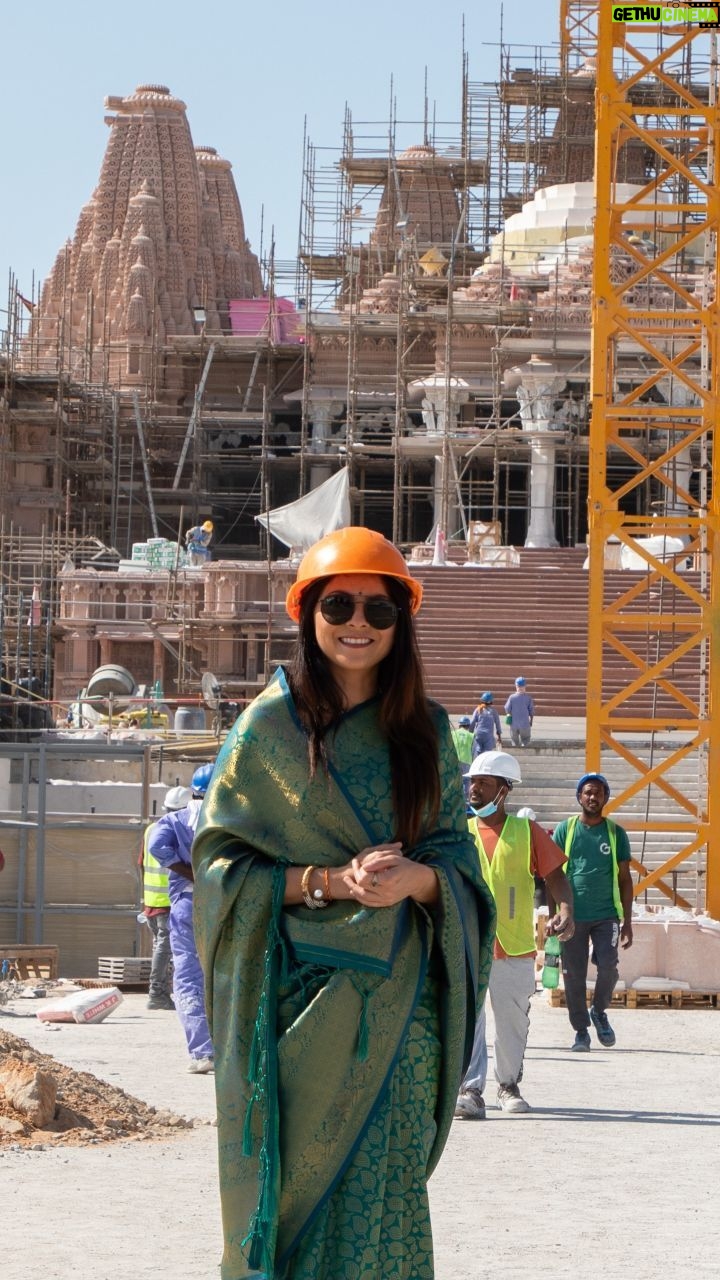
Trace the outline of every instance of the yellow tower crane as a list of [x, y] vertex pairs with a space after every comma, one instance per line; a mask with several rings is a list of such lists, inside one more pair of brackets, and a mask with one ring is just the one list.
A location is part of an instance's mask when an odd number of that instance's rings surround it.
[[567, 75], [595, 61], [597, 54], [599, 4], [590, 0], [560, 0], [560, 39], [562, 68]]
[[[612, 756], [623, 760], [625, 780], [607, 809], [622, 810], [624, 827], [642, 833], [640, 844], [654, 855], [634, 859], [638, 895], [652, 886], [684, 906], [691, 887], [713, 917], [720, 918], [720, 575], [717, 564], [720, 454], [716, 446], [720, 383], [717, 282], [720, 199], [716, 176], [720, 123], [715, 33], [692, 22], [651, 25], [615, 22], [610, 2], [597, 10], [596, 150], [589, 482], [589, 660], [587, 710], [587, 760], [589, 769], [604, 769]], [[645, 185], [630, 187], [618, 182], [620, 152], [626, 146], [643, 149]], [[610, 557], [638, 569], [627, 588], [611, 599], [606, 576]]]

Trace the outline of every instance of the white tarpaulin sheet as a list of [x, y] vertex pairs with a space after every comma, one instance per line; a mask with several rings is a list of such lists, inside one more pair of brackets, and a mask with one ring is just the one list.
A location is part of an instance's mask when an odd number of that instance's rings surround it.
[[349, 525], [351, 521], [348, 469], [344, 467], [323, 483], [292, 503], [258, 515], [255, 519], [271, 532], [273, 536], [287, 546], [305, 550], [326, 534]]
[[[664, 562], [682, 553], [685, 548], [685, 544], [682, 539], [669, 536], [658, 535], [650, 537], [637, 539], [636, 544], [645, 550], [656, 559]], [[648, 560], [623, 543], [621, 550], [621, 567], [626, 570], [645, 571], [649, 568]], [[681, 570], [685, 565], [681, 562], [675, 566]]]

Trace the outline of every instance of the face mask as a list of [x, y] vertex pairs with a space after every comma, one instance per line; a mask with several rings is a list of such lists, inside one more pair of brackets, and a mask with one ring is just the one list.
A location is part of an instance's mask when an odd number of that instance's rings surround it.
[[494, 801], [489, 803], [478, 809], [469, 804], [469, 808], [475, 817], [484, 818], [492, 816], [497, 813], [498, 807], [497, 801], [501, 798], [502, 788], [498, 792]]

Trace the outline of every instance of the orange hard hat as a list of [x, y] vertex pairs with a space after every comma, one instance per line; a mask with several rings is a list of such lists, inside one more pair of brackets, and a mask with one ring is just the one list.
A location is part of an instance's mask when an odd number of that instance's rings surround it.
[[321, 578], [332, 577], [341, 574], [371, 574], [393, 577], [403, 582], [410, 595], [412, 614], [416, 613], [422, 601], [422, 585], [409, 574], [406, 561], [399, 550], [380, 533], [363, 527], [351, 526], [329, 533], [308, 549], [299, 566], [295, 583], [291, 586], [286, 599], [287, 612], [294, 621], [299, 621], [302, 594], [310, 584]]

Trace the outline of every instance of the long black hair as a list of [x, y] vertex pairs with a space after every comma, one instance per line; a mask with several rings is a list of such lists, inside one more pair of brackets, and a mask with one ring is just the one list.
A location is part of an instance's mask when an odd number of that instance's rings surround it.
[[[392, 648], [378, 666], [379, 723], [389, 745], [393, 806], [396, 824], [395, 836], [406, 848], [415, 845], [423, 832], [432, 828], [439, 812], [441, 789], [439, 772], [437, 731], [429, 710], [422, 667], [411, 613], [409, 593], [399, 579], [382, 576], [388, 593], [399, 609]], [[315, 605], [328, 578], [313, 581], [303, 593], [297, 643], [286, 674], [299, 714], [308, 734], [308, 747], [311, 775], [320, 767], [328, 771], [328, 737], [337, 727], [346, 708], [341, 690], [333, 676], [330, 664], [317, 643], [315, 632]]]

